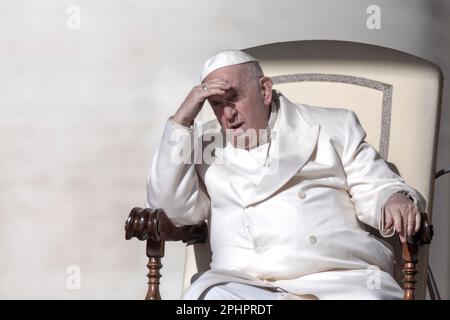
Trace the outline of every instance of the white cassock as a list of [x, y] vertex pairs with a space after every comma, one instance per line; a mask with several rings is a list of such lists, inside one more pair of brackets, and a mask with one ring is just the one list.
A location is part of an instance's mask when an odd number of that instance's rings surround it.
[[271, 134], [269, 142], [248, 151], [219, 143], [223, 134], [216, 120], [209, 122], [203, 126], [187, 128], [176, 124], [169, 119], [152, 163], [147, 182], [147, 206], [154, 208], [162, 208], [176, 224], [194, 224], [208, 218], [212, 256], [211, 269], [198, 277], [184, 295], [185, 300], [202, 298], [212, 286], [233, 282], [274, 290], [281, 290], [298, 296], [311, 295], [321, 299], [393, 299], [402, 298], [403, 291], [392, 277], [393, 253], [386, 243], [363, 229], [362, 223], [383, 231], [382, 206], [390, 195], [401, 190], [409, 192], [421, 210], [425, 210], [425, 201], [421, 195], [390, 169], [374, 148], [365, 142], [365, 134], [354, 112], [345, 109], [325, 108], [294, 104], [275, 90], [269, 126]]

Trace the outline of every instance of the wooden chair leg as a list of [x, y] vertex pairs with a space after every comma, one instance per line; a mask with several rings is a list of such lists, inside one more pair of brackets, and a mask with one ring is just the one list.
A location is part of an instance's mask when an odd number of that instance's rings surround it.
[[148, 290], [145, 299], [148, 300], [161, 300], [161, 297], [159, 288], [161, 275], [160, 270], [162, 268], [161, 259], [164, 255], [164, 241], [157, 241], [147, 240], [147, 244], [146, 253], [149, 260], [147, 267], [149, 271], [147, 275], [148, 279]]
[[404, 295], [403, 300], [415, 300], [415, 286], [416, 282], [415, 276], [417, 272], [416, 266], [418, 258], [418, 244], [411, 244], [407, 242], [402, 245], [402, 256], [404, 265], [402, 270], [404, 275], [403, 281], [404, 291]]
[[415, 300], [415, 285], [417, 282], [415, 278], [417, 271], [416, 267], [418, 260], [419, 245], [430, 244], [433, 236], [433, 226], [428, 223], [428, 218], [426, 213], [421, 213], [421, 227], [419, 231], [415, 236], [410, 238], [406, 243], [402, 244], [402, 249], [403, 269], [402, 269], [404, 276], [403, 280], [404, 292], [404, 300]]

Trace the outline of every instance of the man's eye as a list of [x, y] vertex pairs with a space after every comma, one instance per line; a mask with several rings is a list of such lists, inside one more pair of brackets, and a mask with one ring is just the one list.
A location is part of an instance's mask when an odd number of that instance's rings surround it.
[[236, 100], [237, 99], [239, 95], [236, 93], [234, 95], [233, 93], [230, 97], [230, 100]]

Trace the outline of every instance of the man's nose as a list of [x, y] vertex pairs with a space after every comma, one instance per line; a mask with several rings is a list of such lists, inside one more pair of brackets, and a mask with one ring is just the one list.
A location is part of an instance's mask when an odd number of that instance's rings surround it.
[[234, 105], [226, 105], [224, 109], [224, 113], [227, 119], [230, 120], [234, 119], [235, 118], [237, 114], [237, 110], [235, 109]]

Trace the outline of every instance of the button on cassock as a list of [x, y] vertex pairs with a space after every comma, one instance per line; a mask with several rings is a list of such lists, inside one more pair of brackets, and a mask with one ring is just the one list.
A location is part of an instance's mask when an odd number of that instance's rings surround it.
[[257, 247], [256, 249], [256, 253], [260, 255], [263, 254], [264, 250], [263, 248]]
[[243, 209], [243, 213], [244, 213], [242, 217], [246, 228], [250, 236], [252, 236], [251, 227], [251, 226], [248, 214], [253, 210], [253, 207], [251, 206], [248, 207]]
[[301, 199], [305, 199], [306, 195], [306, 193], [304, 191], [300, 190], [297, 195], [298, 195], [298, 198]]
[[309, 243], [313, 245], [314, 244], [317, 242], [317, 238], [315, 236], [311, 235], [308, 237], [308, 239]]

